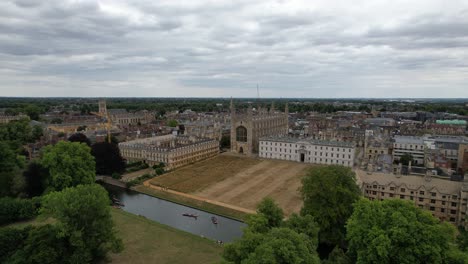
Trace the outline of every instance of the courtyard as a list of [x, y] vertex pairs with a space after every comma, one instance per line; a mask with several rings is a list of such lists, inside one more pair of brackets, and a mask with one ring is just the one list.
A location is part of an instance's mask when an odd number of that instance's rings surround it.
[[274, 199], [288, 215], [294, 212], [298, 212], [302, 206], [302, 201], [299, 190], [301, 183], [301, 178], [312, 165], [287, 161], [273, 160], [267, 160], [233, 155], [226, 153], [179, 169], [151, 180], [151, 185], [162, 186], [177, 191], [191, 194], [203, 198], [217, 201], [249, 209], [255, 210], [256, 206], [263, 198], [268, 196]]

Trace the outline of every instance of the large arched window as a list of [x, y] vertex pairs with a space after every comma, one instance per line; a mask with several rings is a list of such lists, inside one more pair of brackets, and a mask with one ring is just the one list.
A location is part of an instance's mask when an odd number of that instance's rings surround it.
[[247, 129], [245, 127], [241, 126], [240, 126], [236, 128], [236, 141], [243, 142], [247, 142]]

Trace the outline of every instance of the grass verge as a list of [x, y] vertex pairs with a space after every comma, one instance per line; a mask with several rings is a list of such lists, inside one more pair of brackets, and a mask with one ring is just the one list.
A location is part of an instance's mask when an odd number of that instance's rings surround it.
[[219, 263], [221, 260], [221, 256], [223, 248], [211, 240], [169, 227], [139, 216], [117, 209], [112, 209], [112, 216], [118, 232], [124, 243], [124, 250], [118, 254], [109, 254], [110, 263], [182, 263]]
[[247, 213], [228, 208], [218, 205], [201, 201], [178, 195], [150, 188], [143, 185], [138, 185], [138, 186], [131, 188], [137, 191], [143, 193], [159, 198], [191, 207], [209, 212], [215, 214], [231, 218], [242, 221], [245, 221], [249, 214]]

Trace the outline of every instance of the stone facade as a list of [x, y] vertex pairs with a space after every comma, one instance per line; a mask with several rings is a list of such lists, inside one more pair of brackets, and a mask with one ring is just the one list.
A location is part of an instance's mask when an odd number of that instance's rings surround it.
[[263, 158], [287, 160], [308, 163], [334, 165], [340, 165], [348, 167], [353, 167], [355, 154], [355, 148], [354, 143], [333, 141], [325, 141], [309, 139], [303, 139], [283, 137], [260, 138], [259, 157]]
[[219, 144], [217, 140], [177, 135], [166, 135], [162, 136], [159, 136], [119, 143], [119, 147], [122, 157], [130, 162], [137, 161], [142, 161], [151, 166], [158, 164], [161, 162], [165, 163], [167, 169], [171, 170], [191, 163], [217, 155], [219, 152]]
[[403, 175], [405, 176], [385, 173], [371, 173], [358, 170], [360, 171], [356, 171], [358, 182], [365, 197], [372, 200], [397, 199], [408, 200], [414, 202], [416, 206], [429, 211], [436, 217], [444, 221], [447, 221], [455, 225], [462, 226], [468, 229], [468, 220], [466, 216], [468, 212], [467, 204], [468, 196], [468, 182], [457, 182], [433, 177], [429, 175], [425, 176]]
[[21, 114], [17, 115], [6, 115], [0, 114], [0, 124], [6, 124], [12, 121], [14, 121], [24, 119], [29, 119], [29, 116]]
[[237, 153], [250, 155], [258, 153], [259, 149], [259, 140], [261, 137], [274, 136], [282, 136], [288, 134], [288, 107], [287, 105], [284, 113], [276, 111], [273, 103], [269, 111], [258, 108], [255, 114], [250, 106], [246, 113], [237, 113], [232, 100], [231, 101], [231, 151]]

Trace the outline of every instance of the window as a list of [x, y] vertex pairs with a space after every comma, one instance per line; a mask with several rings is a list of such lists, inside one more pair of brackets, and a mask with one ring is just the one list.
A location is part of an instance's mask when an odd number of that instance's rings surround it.
[[400, 195], [400, 199], [405, 199], [405, 195]]
[[447, 203], [444, 201], [442, 201], [441, 204], [444, 205]]
[[455, 222], [455, 218], [451, 217], [450, 220], [450, 222]]
[[430, 211], [435, 211], [435, 207], [431, 206], [430, 209]]
[[434, 192], [430, 194], [434, 197], [436, 196], [436, 193], [435, 194]]
[[433, 199], [431, 199], [430, 203], [436, 204], [435, 203], [437, 202]]
[[424, 198], [419, 198], [419, 200], [418, 198], [419, 202], [423, 202], [424, 200]]
[[450, 210], [451, 215], [452, 214], [456, 214], [456, 210], [452, 210], [454, 209]]
[[420, 195], [424, 195], [426, 193], [424, 191], [420, 191], [419, 193]]
[[247, 142], [247, 129], [245, 127], [241, 126], [240, 125], [237, 129], [236, 127], [236, 141], [243, 142]]
[[394, 197], [394, 194], [389, 194], [389, 197]]
[[401, 188], [400, 190], [401, 192], [405, 192], [405, 188]]
[[395, 189], [395, 187], [390, 187], [390, 191], [394, 191]]
[[444, 213], [445, 212], [445, 208], [441, 208], [440, 211], [440, 212]]
[[453, 202], [451, 204], [452, 207], [456, 207], [457, 205], [457, 203]]

